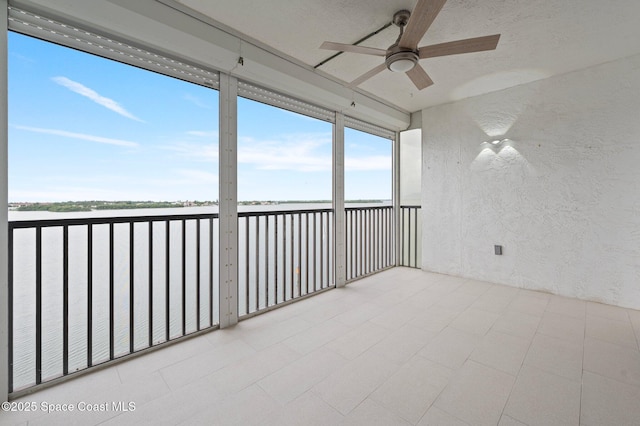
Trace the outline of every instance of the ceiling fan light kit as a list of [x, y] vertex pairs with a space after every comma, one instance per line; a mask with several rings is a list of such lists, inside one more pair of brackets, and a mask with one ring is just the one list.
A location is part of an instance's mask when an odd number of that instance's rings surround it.
[[324, 42], [320, 48], [329, 50], [333, 50], [385, 57], [385, 63], [376, 67], [354, 80], [351, 85], [356, 86], [381, 72], [386, 68], [393, 72], [405, 72], [417, 89], [422, 90], [434, 83], [419, 63], [420, 59], [491, 50], [496, 49], [500, 34], [442, 43], [435, 45], [419, 47], [417, 45], [420, 41], [446, 2], [446, 0], [419, 0], [413, 11], [403, 10], [396, 12], [393, 17], [393, 23], [400, 28], [400, 33], [396, 42], [385, 50], [376, 48], [331, 42]]
[[414, 68], [417, 65], [419, 58], [417, 53], [409, 50], [403, 49], [397, 46], [393, 47], [398, 50], [396, 52], [392, 52], [386, 56], [385, 63], [388, 69], [394, 72], [407, 72]]

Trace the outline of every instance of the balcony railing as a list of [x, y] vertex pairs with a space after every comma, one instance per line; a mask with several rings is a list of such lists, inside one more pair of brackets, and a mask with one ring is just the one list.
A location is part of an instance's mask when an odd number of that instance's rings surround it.
[[208, 328], [216, 327], [218, 323], [217, 257], [218, 213], [212, 214], [21, 221], [9, 222], [9, 391], [35, 385]]
[[312, 210], [245, 212], [239, 213], [239, 315], [243, 317], [333, 286], [333, 209], [314, 209]]
[[[215, 328], [219, 325], [218, 213], [160, 216], [100, 217], [45, 220], [12, 221], [9, 227], [9, 393], [34, 386], [204, 330]], [[333, 242], [333, 209], [238, 212], [238, 313], [243, 318], [334, 286]], [[393, 206], [351, 207], [345, 209], [346, 279], [351, 280], [396, 265]], [[403, 206], [401, 214], [402, 235], [409, 240], [401, 244], [403, 264], [417, 265], [417, 206]]]
[[400, 233], [402, 237], [400, 244], [400, 265], [409, 267], [420, 268], [421, 264], [421, 253], [420, 253], [422, 229], [422, 221], [420, 213], [421, 206], [415, 205], [405, 205], [400, 207]]
[[375, 207], [351, 207], [345, 209], [346, 219], [346, 262], [347, 280], [352, 280], [387, 268], [395, 264], [395, 257], [393, 239], [393, 206], [377, 206]]

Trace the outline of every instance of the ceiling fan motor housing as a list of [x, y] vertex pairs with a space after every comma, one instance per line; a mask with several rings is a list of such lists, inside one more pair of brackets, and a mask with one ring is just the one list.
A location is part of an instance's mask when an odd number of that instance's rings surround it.
[[392, 45], [387, 51], [385, 62], [388, 69], [394, 72], [406, 72], [411, 70], [418, 62], [419, 58], [417, 52], [407, 48], [403, 48], [397, 45]]

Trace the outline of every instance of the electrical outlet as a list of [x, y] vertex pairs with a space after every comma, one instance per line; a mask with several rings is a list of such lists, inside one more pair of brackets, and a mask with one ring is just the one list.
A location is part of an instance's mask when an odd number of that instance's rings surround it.
[[494, 245], [494, 251], [495, 255], [502, 255], [503, 253], [503, 247], [500, 245]]

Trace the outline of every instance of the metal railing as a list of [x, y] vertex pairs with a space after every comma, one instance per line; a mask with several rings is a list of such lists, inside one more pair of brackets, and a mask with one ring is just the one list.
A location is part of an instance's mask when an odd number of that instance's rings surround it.
[[9, 223], [9, 392], [39, 384], [208, 328], [216, 327], [218, 323], [217, 259], [218, 217], [218, 213], [185, 215], [16, 221]]
[[400, 241], [401, 250], [400, 257], [400, 265], [409, 267], [420, 268], [421, 264], [421, 249], [422, 221], [420, 213], [421, 206], [415, 205], [405, 205], [400, 207], [400, 233], [402, 237]]
[[242, 317], [274, 306], [333, 286], [333, 209], [313, 209], [311, 210], [247, 212], [238, 213], [239, 221], [239, 315]]
[[375, 207], [351, 207], [345, 208], [346, 222], [346, 264], [347, 280], [352, 280], [376, 272], [394, 265], [395, 257], [393, 239], [394, 234], [393, 227], [394, 222], [392, 206], [377, 206]]
[[[217, 327], [219, 322], [218, 213], [197, 214], [15, 221], [9, 223], [9, 393], [34, 386], [204, 330]], [[240, 317], [245, 317], [334, 286], [333, 244], [333, 209], [238, 212], [238, 308]], [[395, 265], [393, 206], [346, 207], [346, 257], [347, 279], [352, 280]], [[413, 236], [403, 246], [403, 259], [416, 259], [417, 206], [402, 206], [403, 235]]]

